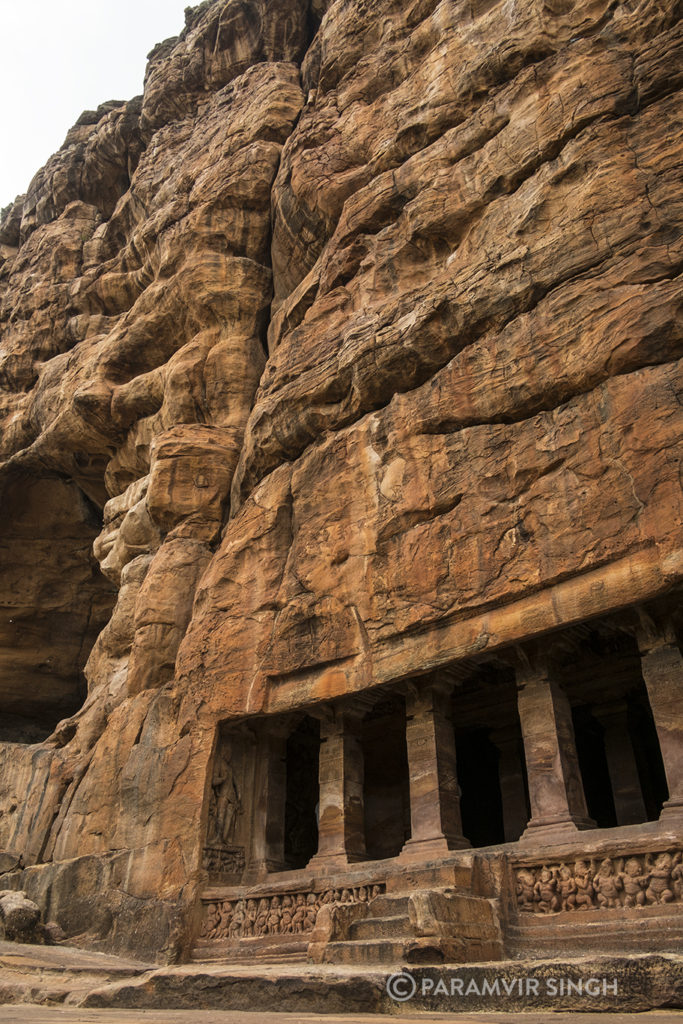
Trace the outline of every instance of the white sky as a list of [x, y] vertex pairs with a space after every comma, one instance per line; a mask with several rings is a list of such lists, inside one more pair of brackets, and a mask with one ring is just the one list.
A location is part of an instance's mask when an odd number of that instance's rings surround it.
[[0, 81], [2, 85], [0, 104], [0, 209], [26, 190], [35, 172], [62, 143], [67, 132], [83, 110], [95, 108], [108, 99], [127, 99], [141, 93], [147, 53], [159, 42], [180, 32], [184, 25], [184, 9], [199, 0], [10, 0], [0, 0]]

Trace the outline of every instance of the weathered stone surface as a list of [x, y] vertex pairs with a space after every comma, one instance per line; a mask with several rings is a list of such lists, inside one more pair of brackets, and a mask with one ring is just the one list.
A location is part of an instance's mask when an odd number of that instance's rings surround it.
[[4, 874], [10, 871], [13, 871], [21, 866], [21, 856], [19, 855], [8, 852], [0, 853], [0, 874]]
[[2, 929], [2, 938], [20, 942], [35, 942], [38, 936], [40, 917], [40, 909], [34, 902], [26, 898], [25, 892], [3, 891], [0, 894], [0, 925]]
[[[506, 1011], [615, 1009], [636, 1011], [646, 1005], [680, 1007], [681, 958], [651, 956], [629, 961], [624, 958], [583, 959], [573, 964], [506, 962], [504, 966], [485, 964], [471, 967], [409, 968], [420, 994], [410, 1001], [411, 1012], [428, 1010], [452, 1012], [451, 979], [465, 979], [463, 990], [474, 981], [466, 1009], [491, 1010], [504, 1006]], [[89, 1007], [118, 1006], [156, 1009], [161, 1006], [197, 1006], [199, 997], [202, 1006], [224, 1009], [244, 1007], [268, 1009], [276, 999], [279, 1005], [297, 1007], [300, 1013], [315, 1013], [319, 1007], [320, 985], [324, 985], [326, 1011], [346, 1010], [391, 1012], [397, 1009], [386, 990], [387, 975], [367, 969], [354, 975], [339, 973], [339, 967], [324, 974], [324, 968], [291, 968], [254, 977], [242, 974], [238, 968], [184, 968], [155, 972], [151, 976], [126, 981], [91, 992], [82, 1003]], [[617, 981], [617, 998], [610, 989], [604, 994], [600, 983], [597, 996], [585, 993], [558, 998], [549, 992], [546, 979], [557, 977], [559, 965], [564, 979], [605, 978]], [[510, 986], [511, 996], [491, 994], [484, 984], [493, 985], [496, 978]], [[422, 978], [433, 982], [433, 988], [426, 987], [422, 996]], [[436, 991], [437, 979], [444, 978], [444, 986]], [[525, 979], [533, 983], [530, 994]]]
[[[84, 113], [59, 150], [0, 220], [0, 477], [3, 505], [0, 677], [0, 750], [0, 845], [24, 857], [21, 885], [55, 915], [69, 937], [172, 959], [186, 954], [194, 938], [219, 722], [294, 711], [414, 677], [663, 595], [683, 582], [680, 440], [682, 432], [682, 29], [676, 0], [545, 2], [213, 0], [187, 12], [184, 32], [151, 52], [142, 98]], [[444, 694], [433, 704], [409, 692], [414, 843], [405, 860], [463, 845], [452, 732]], [[365, 856], [361, 741], [349, 724], [365, 704], [321, 714], [320, 857], [341, 864]], [[526, 701], [530, 775], [553, 782], [553, 795], [533, 815], [588, 822], [574, 784], [569, 707], [559, 688]], [[676, 693], [664, 699], [660, 677], [675, 661], [675, 636], [668, 655], [643, 654], [662, 742], [675, 806], [681, 791]], [[286, 729], [269, 744], [247, 724], [241, 738], [286, 759]], [[277, 786], [270, 778], [259, 813], [234, 801], [243, 821], [265, 821]]]
[[7, 473], [0, 485], [4, 529], [0, 542], [0, 575], [3, 581], [0, 602], [0, 699], [3, 713], [0, 719], [0, 740], [22, 738], [29, 742], [44, 739], [58, 719], [77, 711], [84, 699], [83, 655], [109, 620], [116, 591], [99, 573], [90, 549], [98, 530], [98, 513], [86, 496], [71, 482], [52, 474], [23, 473]]

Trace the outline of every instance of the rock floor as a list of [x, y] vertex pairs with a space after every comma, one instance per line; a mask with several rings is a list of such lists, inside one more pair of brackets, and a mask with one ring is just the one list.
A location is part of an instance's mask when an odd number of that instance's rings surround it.
[[[70, 1009], [26, 1005], [0, 1007], [0, 1022], [16, 1024], [124, 1024], [141, 1021], [151, 1024], [242, 1024], [318, 1024], [377, 1024], [382, 1021], [390, 1021], [394, 1024], [405, 1024], [410, 1021], [420, 1020], [434, 1024], [500, 1024], [514, 1019], [523, 1024], [548, 1024], [548, 1013], [513, 1014], [503, 1013], [450, 1014], [378, 1015], [345, 1015], [235, 1012], [208, 1011], [96, 1010]], [[558, 1013], [552, 1015], [552, 1024], [680, 1024], [682, 1014], [654, 1011], [642, 1014], [611, 1013], [601, 1014], [588, 1014]]]
[[532, 1005], [513, 996], [497, 996], [494, 1004], [469, 999], [466, 1007], [461, 996], [443, 993], [440, 999], [420, 998], [393, 1001], [386, 993], [400, 967], [315, 965], [198, 963], [163, 967], [65, 946], [43, 947], [0, 942], [0, 1022], [117, 1022], [131, 1021], [186, 1022], [285, 1024], [289, 1021], [362, 1022], [425, 1020], [495, 1024], [517, 1016], [529, 1024], [541, 1024], [551, 1017], [554, 1024], [577, 1020], [580, 1024], [655, 1021], [665, 1024], [681, 1020], [681, 1013], [669, 1009], [683, 1006], [683, 957], [650, 955], [641, 957], [535, 961], [508, 961], [488, 964], [409, 968], [399, 977], [418, 988], [426, 977], [442, 978], [449, 987], [453, 978], [468, 977], [483, 986], [485, 978], [544, 978], [620, 976], [618, 995], [602, 999], [573, 998]]

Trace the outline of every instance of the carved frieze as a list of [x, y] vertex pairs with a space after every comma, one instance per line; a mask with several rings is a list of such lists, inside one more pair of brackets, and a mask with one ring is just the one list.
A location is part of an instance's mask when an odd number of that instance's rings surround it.
[[367, 903], [383, 892], [386, 886], [377, 885], [292, 893], [268, 894], [247, 898], [218, 900], [205, 904], [204, 916], [201, 933], [201, 939], [219, 941], [280, 935], [303, 934], [313, 931], [320, 908], [325, 905], [337, 903], [344, 904]]
[[245, 852], [242, 846], [208, 845], [204, 849], [203, 867], [211, 873], [217, 873], [235, 875], [241, 875], [245, 867]]
[[582, 911], [620, 908], [637, 908], [683, 901], [683, 852], [679, 850], [618, 857], [607, 857], [600, 860], [580, 859], [571, 863], [566, 862], [525, 867], [516, 869], [516, 894], [518, 909], [526, 913], [547, 914], [565, 911]]

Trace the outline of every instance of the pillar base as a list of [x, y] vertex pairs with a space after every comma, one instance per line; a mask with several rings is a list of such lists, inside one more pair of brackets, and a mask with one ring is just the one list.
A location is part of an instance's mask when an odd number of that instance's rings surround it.
[[316, 854], [306, 865], [305, 870], [322, 871], [326, 872], [332, 869], [344, 868], [350, 865], [359, 863], [369, 859], [364, 855], [357, 855], [341, 853], [333, 853], [329, 854]]
[[663, 805], [659, 820], [661, 823], [672, 826], [683, 826], [683, 800], [668, 800]]
[[463, 836], [448, 838], [441, 836], [422, 839], [410, 839], [406, 841], [399, 855], [399, 860], [422, 861], [440, 858], [454, 850], [470, 848], [472, 844]]
[[597, 828], [596, 822], [589, 818], [550, 818], [531, 819], [518, 842], [534, 841], [559, 842], [565, 839], [573, 840], [578, 832]]

